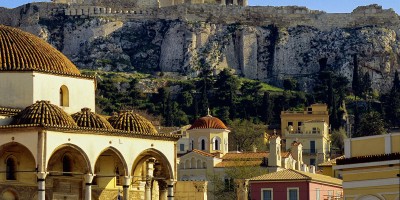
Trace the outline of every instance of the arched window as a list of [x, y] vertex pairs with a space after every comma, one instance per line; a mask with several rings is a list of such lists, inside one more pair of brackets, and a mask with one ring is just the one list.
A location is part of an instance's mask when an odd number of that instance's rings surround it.
[[195, 149], [194, 148], [194, 140], [191, 140], [191, 150]]
[[190, 169], [190, 164], [189, 160], [186, 160], [185, 163], [185, 169]]
[[221, 139], [219, 137], [215, 137], [212, 139], [213, 145], [213, 150], [220, 150]]
[[64, 155], [62, 160], [63, 168], [63, 175], [66, 176], [71, 176], [72, 174], [71, 175], [72, 170], [71, 163], [71, 159], [68, 155]]
[[0, 197], [0, 199], [5, 200], [17, 200], [18, 198], [16, 194], [14, 193], [16, 192], [10, 191], [9, 190], [4, 192], [3, 193]]
[[8, 159], [7, 157], [6, 164], [6, 180], [16, 180], [16, 162], [14, 158], [13, 157], [9, 157]]
[[64, 85], [60, 87], [60, 106], [67, 107], [69, 106], [69, 92], [68, 88]]
[[201, 165], [201, 160], [197, 160], [197, 168], [201, 168], [202, 164]]
[[206, 146], [205, 148], [206, 144], [205, 146], [205, 141], [203, 138], [201, 141], [201, 150], [206, 150]]
[[196, 162], [194, 158], [191, 158], [191, 169], [195, 169], [196, 167]]
[[202, 167], [202, 168], [206, 169], [207, 167], [207, 166], [206, 162], [203, 162]]

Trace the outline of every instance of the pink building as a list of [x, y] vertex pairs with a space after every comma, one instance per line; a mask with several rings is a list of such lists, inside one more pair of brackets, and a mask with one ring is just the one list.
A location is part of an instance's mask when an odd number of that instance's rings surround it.
[[342, 180], [323, 175], [289, 169], [287, 169], [282, 171], [266, 174], [249, 179], [249, 185], [250, 199], [253, 200], [329, 200], [340, 199], [343, 193], [342, 186]]

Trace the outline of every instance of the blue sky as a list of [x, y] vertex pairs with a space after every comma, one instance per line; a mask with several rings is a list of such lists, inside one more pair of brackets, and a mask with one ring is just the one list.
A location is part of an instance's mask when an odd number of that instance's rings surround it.
[[[249, 5], [262, 5], [281, 6], [296, 5], [301, 6], [305, 6], [311, 9], [316, 10], [321, 10], [325, 11], [329, 13], [348, 13], [358, 6], [362, 5], [377, 4], [382, 5], [385, 9], [389, 8], [393, 8], [397, 14], [400, 14], [400, 0], [249, 0]], [[11, 8], [19, 6], [29, 2], [34, 2], [31, 0], [0, 0], [0, 7], [6, 7]], [[49, 0], [35, 0], [38, 1], [51, 1]]]

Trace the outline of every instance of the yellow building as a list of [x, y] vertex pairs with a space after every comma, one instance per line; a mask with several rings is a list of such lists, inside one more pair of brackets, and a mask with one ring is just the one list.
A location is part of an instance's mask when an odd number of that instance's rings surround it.
[[281, 111], [281, 130], [282, 136], [285, 141], [286, 146], [286, 150], [289, 150], [291, 146], [289, 145], [296, 141], [302, 143], [303, 147], [303, 159], [306, 164], [315, 166], [320, 163], [327, 161], [329, 157], [330, 146], [329, 133], [329, 116], [326, 104], [314, 104], [308, 107], [303, 111]]
[[14, 28], [0, 25], [0, 191], [0, 199], [9, 200], [21, 199], [25, 200], [36, 199], [42, 200], [57, 199], [75, 200], [82, 199], [116, 199], [119, 195], [126, 199], [168, 199], [173, 199], [174, 182], [176, 178], [176, 142], [180, 137], [168, 134], [160, 134], [148, 120], [130, 111], [123, 111], [107, 120], [93, 111], [95, 106], [95, 78], [81, 75], [77, 68], [62, 54], [44, 41], [30, 34]]
[[342, 176], [341, 171], [335, 170], [332, 168], [335, 166], [338, 159], [342, 159], [345, 157], [343, 156], [339, 156], [339, 157], [332, 159], [318, 165], [319, 169], [322, 170], [322, 174], [328, 176], [329, 176], [336, 178], [340, 178], [341, 180]]
[[[229, 152], [228, 145], [228, 135], [230, 131], [222, 121], [215, 117], [209, 115], [198, 119], [194, 122], [184, 135], [178, 142], [177, 152], [180, 152], [178, 168], [178, 183], [190, 181], [210, 181], [216, 177], [220, 177], [222, 182], [234, 185], [233, 180], [225, 174], [226, 170], [242, 167], [258, 167], [266, 172], [274, 172], [285, 169], [298, 169], [309, 170], [307, 166], [302, 163], [302, 145], [299, 143], [293, 143], [292, 152], [281, 152], [281, 140], [279, 136], [275, 135], [270, 137], [270, 151], [238, 152]], [[209, 182], [207, 195], [208, 199], [215, 199], [213, 194], [214, 190], [214, 184]]]
[[346, 139], [345, 142], [345, 158], [336, 160], [336, 166], [333, 167], [334, 170], [340, 170], [343, 177], [343, 187], [345, 200], [398, 200], [400, 197], [400, 133], [392, 133], [394, 134], [389, 134], [356, 138]]

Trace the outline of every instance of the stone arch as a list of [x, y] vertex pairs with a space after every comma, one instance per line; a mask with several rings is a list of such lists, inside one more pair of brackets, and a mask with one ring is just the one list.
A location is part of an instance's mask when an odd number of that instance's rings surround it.
[[4, 189], [0, 194], [2, 195], [0, 196], [2, 200], [19, 200], [18, 192], [13, 188], [8, 188]]
[[381, 200], [383, 199], [375, 195], [365, 195], [361, 197], [356, 200]]
[[189, 169], [190, 167], [190, 162], [188, 158], [185, 162], [185, 169]]
[[212, 145], [213, 143], [212, 147], [213, 145], [212, 149], [215, 150], [221, 150], [221, 138], [217, 136], [216, 136], [212, 138]]
[[97, 156], [94, 167], [94, 172], [96, 175], [94, 178], [92, 183], [100, 188], [105, 188], [110, 182], [115, 181], [115, 185], [123, 185], [123, 176], [129, 176], [128, 168], [125, 160], [121, 153], [116, 149], [112, 147], [109, 147], [105, 149]]
[[69, 106], [69, 90], [67, 86], [63, 85], [60, 88], [60, 106], [67, 107]]
[[[146, 162], [150, 159], [155, 159], [155, 166], [154, 177], [161, 179], [163, 178], [167, 180], [174, 179], [175, 174], [174, 173], [173, 169], [167, 157], [161, 152], [155, 149], [151, 148], [143, 151], [138, 155], [134, 162], [131, 170], [131, 174], [133, 177], [132, 182], [135, 183], [139, 183], [144, 180], [145, 177], [142, 177], [147, 173], [143, 170], [145, 170], [145, 166]], [[161, 169], [156, 169], [156, 168], [160, 168]]]
[[196, 169], [197, 167], [196, 166], [196, 162], [195, 158], [192, 157], [190, 161], [190, 168], [192, 169]]
[[[35, 158], [30, 150], [25, 146], [19, 143], [15, 142], [11, 142], [0, 146], [0, 171], [6, 172], [11, 169], [7, 169], [7, 164], [11, 164], [11, 158], [14, 162], [14, 169], [15, 179], [12, 180], [27, 179], [34, 183], [36, 182], [36, 176], [33, 172], [36, 172], [36, 162]], [[7, 173], [0, 173], [0, 176], [4, 176], [4, 181], [7, 177]], [[31, 171], [32, 173], [26, 173]], [[20, 173], [22, 171], [25, 173]], [[9, 161], [9, 163], [6, 162]]]
[[196, 166], [198, 166], [195, 168], [202, 168], [202, 164], [200, 163], [202, 163], [200, 159], [198, 159], [197, 162]]
[[203, 160], [202, 167], [204, 169], [208, 168], [207, 167], [207, 163], [204, 161]]
[[[72, 158], [74, 163], [72, 167], [72, 171], [74, 171], [70, 173], [74, 174], [76, 170], [80, 170], [78, 174], [82, 173], [83, 174], [93, 173], [93, 171], [91, 165], [90, 160], [85, 152], [79, 147], [73, 144], [63, 144], [54, 149], [46, 164], [47, 168], [47, 170], [51, 172], [52, 171], [59, 175], [60, 169], [61, 169], [60, 162], [64, 155], [70, 155]], [[78, 167], [82, 167], [85, 169], [78, 169]]]

